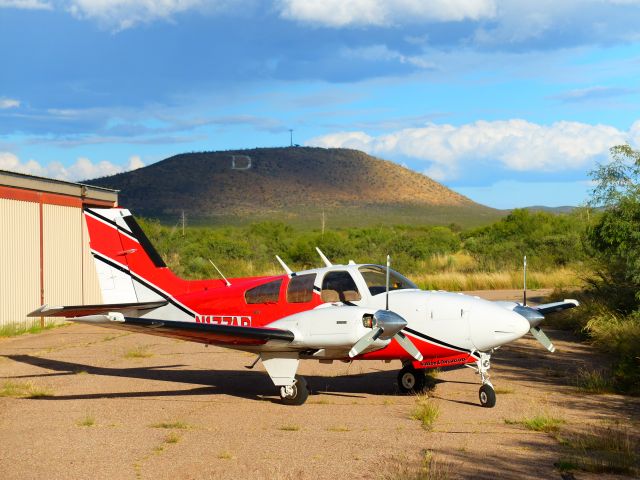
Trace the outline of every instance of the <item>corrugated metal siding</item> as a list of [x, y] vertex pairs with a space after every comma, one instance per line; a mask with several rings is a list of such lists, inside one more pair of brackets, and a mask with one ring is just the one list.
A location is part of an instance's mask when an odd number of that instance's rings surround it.
[[36, 319], [27, 319], [25, 315], [40, 306], [40, 245], [39, 204], [35, 203], [4, 199], [0, 199], [0, 327], [19, 324], [27, 326], [40, 321]]
[[94, 259], [90, 251], [89, 238], [86, 220], [82, 214], [82, 232], [83, 256], [82, 260], [83, 264], [83, 285], [84, 291], [83, 296], [84, 304], [99, 304], [103, 303], [102, 295]]
[[78, 305], [83, 303], [83, 287], [82, 280], [83, 270], [82, 261], [83, 257], [82, 234], [82, 212], [79, 208], [50, 205], [43, 205], [44, 259], [44, 299], [46, 304], [53, 305]]

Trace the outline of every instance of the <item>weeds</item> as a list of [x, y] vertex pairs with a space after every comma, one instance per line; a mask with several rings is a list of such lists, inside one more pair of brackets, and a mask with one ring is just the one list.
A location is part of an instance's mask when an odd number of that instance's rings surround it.
[[284, 425], [280, 427], [279, 426], [279, 430], [286, 431], [298, 431], [300, 430], [300, 426], [299, 425], [291, 424], [289, 425]]
[[192, 427], [191, 426], [184, 422], [180, 421], [176, 421], [174, 422], [162, 422], [151, 425], [151, 427], [155, 428], [170, 429], [189, 429]]
[[124, 358], [131, 359], [135, 359], [148, 358], [153, 356], [153, 353], [149, 351], [149, 346], [138, 346], [128, 351], [124, 354]]
[[88, 414], [86, 416], [76, 422], [76, 425], [82, 427], [91, 427], [95, 425], [95, 418]]
[[170, 432], [165, 438], [164, 442], [167, 444], [175, 444], [179, 442], [180, 438], [180, 436], [174, 432]]
[[335, 426], [327, 428], [327, 431], [334, 432], [349, 432], [350, 430], [347, 426], [343, 425], [339, 425], [341, 426]]
[[425, 450], [421, 464], [417, 466], [406, 461], [406, 459], [402, 460], [397, 459], [383, 466], [383, 470], [387, 472], [382, 475], [381, 480], [450, 480], [453, 476], [453, 466], [450, 462], [439, 459], [435, 455], [431, 450]]
[[576, 386], [581, 392], [595, 394], [608, 393], [613, 391], [613, 383], [610, 378], [610, 375], [601, 370], [595, 370], [581, 369], [576, 373], [575, 382]]
[[229, 460], [234, 458], [234, 457], [231, 453], [227, 451], [222, 451], [224, 452], [220, 452], [217, 456], [218, 459], [222, 459]]
[[640, 447], [637, 440], [626, 430], [593, 427], [586, 432], [570, 433], [556, 436], [557, 440], [569, 451], [555, 464], [559, 470], [581, 470], [594, 473], [609, 473], [631, 475], [638, 473], [638, 451]]
[[559, 431], [560, 426], [566, 423], [563, 419], [555, 418], [545, 414], [541, 414], [533, 417], [520, 420], [513, 420], [505, 419], [505, 423], [509, 425], [518, 424], [522, 425], [529, 430], [550, 433]]
[[429, 431], [433, 430], [433, 425], [439, 416], [440, 412], [440, 408], [426, 396], [418, 395], [417, 398], [417, 404], [412, 413], [411, 417], [421, 422], [423, 428]]
[[63, 326], [68, 324], [56, 321], [47, 323], [43, 326], [41, 326], [38, 319], [36, 323], [32, 323], [28, 325], [11, 324], [0, 326], [0, 337], [10, 337], [28, 334], [33, 334], [40, 333], [44, 331]]
[[36, 398], [50, 397], [54, 396], [53, 392], [47, 389], [35, 386], [31, 383], [6, 381], [0, 389], [0, 397], [25, 398], [31, 399]]

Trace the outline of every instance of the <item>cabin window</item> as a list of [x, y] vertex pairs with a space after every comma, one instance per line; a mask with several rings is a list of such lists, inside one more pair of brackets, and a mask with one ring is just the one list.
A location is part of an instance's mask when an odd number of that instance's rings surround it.
[[313, 290], [316, 274], [305, 274], [303, 275], [296, 275], [291, 278], [287, 290], [287, 302], [292, 303], [303, 303], [310, 302], [313, 297]]
[[279, 299], [280, 290], [282, 282], [282, 278], [253, 288], [245, 292], [245, 299], [247, 304], [277, 303]]
[[346, 271], [334, 271], [326, 274], [323, 280], [321, 296], [324, 302], [342, 302], [344, 303], [361, 300], [361, 296], [351, 275]]
[[[358, 268], [369, 289], [371, 296], [386, 292], [386, 268], [375, 265], [369, 265]], [[390, 290], [408, 289], [417, 289], [418, 287], [412, 282], [405, 277], [393, 270], [390, 270], [389, 287]]]

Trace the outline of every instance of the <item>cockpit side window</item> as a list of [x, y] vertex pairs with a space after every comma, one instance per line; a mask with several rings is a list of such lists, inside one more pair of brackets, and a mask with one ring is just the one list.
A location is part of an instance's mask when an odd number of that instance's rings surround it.
[[[371, 295], [376, 295], [386, 291], [386, 268], [376, 265], [368, 265], [358, 268], [369, 289]], [[408, 289], [417, 289], [418, 287], [412, 282], [405, 277], [393, 270], [390, 270], [389, 289], [391, 290]]]
[[310, 302], [313, 297], [313, 290], [316, 274], [312, 274], [296, 275], [291, 278], [287, 290], [287, 302], [292, 303], [303, 303]]
[[245, 291], [245, 299], [247, 304], [277, 303], [279, 299], [280, 290], [282, 282], [282, 278], [278, 280], [272, 281]]
[[361, 300], [361, 296], [351, 275], [346, 271], [334, 271], [326, 274], [323, 280], [322, 287], [321, 297], [324, 302], [342, 302], [344, 303]]

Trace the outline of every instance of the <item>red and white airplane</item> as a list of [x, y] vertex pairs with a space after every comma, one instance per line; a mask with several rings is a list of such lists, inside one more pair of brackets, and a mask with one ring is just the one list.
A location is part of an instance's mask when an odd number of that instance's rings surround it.
[[129, 211], [121, 208], [84, 210], [104, 304], [56, 307], [43, 305], [29, 316], [62, 316], [74, 321], [232, 348], [258, 354], [254, 365], [261, 360], [285, 404], [302, 405], [309, 395], [305, 378], [296, 374], [300, 360], [318, 360], [322, 362], [361, 360], [400, 360], [403, 366], [398, 375], [398, 385], [401, 392], [420, 391], [426, 383], [425, 369], [465, 365], [473, 368], [481, 375], [480, 402], [483, 407], [494, 407], [497, 397], [488, 376], [491, 353], [496, 349], [530, 332], [552, 353], [555, 348], [539, 327], [545, 314], [577, 306], [578, 301], [568, 300], [531, 307], [513, 302], [492, 302], [459, 293], [421, 290], [408, 279], [386, 266], [363, 264], [334, 265], [318, 250], [325, 267], [294, 273], [278, 258], [286, 273], [278, 276], [187, 281], [176, 276], [169, 270]]

